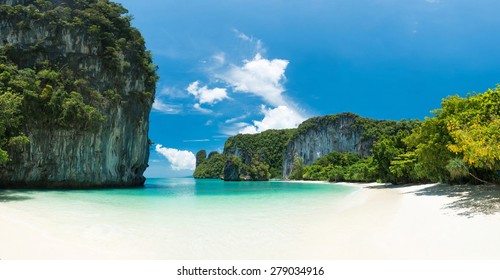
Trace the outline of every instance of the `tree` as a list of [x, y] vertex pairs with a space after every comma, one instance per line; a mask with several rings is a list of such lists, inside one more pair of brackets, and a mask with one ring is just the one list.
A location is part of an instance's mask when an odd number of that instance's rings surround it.
[[449, 161], [449, 162], [446, 167], [446, 168], [450, 173], [451, 177], [454, 179], [460, 179], [465, 177], [470, 176], [479, 181], [483, 183], [491, 183], [477, 177], [477, 176], [470, 172], [468, 165], [460, 158], [454, 158]]
[[398, 155], [403, 153], [405, 151], [397, 146], [396, 139], [393, 137], [386, 137], [381, 138], [377, 143], [375, 143], [372, 149], [373, 159], [377, 168], [377, 173], [378, 177], [383, 181], [394, 181], [393, 179], [394, 177], [390, 171], [391, 163]]
[[209, 153], [208, 158], [209, 159], [214, 156], [219, 154], [217, 151], [213, 151]]
[[206, 150], [201, 150], [196, 153], [196, 167], [198, 167], [202, 162], [206, 160], [207, 157]]
[[303, 178], [304, 169], [303, 164], [303, 159], [300, 157], [295, 157], [292, 164], [292, 168], [291, 172], [289, 176], [289, 179], [296, 180], [302, 180]]
[[416, 167], [417, 165], [420, 172], [418, 176], [423, 179], [425, 178], [435, 182], [448, 182], [450, 178], [449, 171], [445, 168], [449, 161], [454, 155], [447, 147], [453, 141], [446, 127], [445, 121], [439, 110], [434, 111], [436, 116], [426, 119], [419, 128], [413, 131], [413, 133], [404, 140], [407, 144], [410, 150], [413, 150], [417, 159]]
[[462, 156], [464, 162], [476, 168], [484, 169], [494, 171], [500, 169], [500, 84], [494, 90], [490, 89], [481, 94], [471, 93], [465, 98], [454, 96], [444, 99], [442, 105], [443, 107], [442, 114], [445, 119], [448, 130], [454, 141], [448, 145], [449, 149], [456, 154]]
[[[226, 156], [220, 154], [216, 154], [209, 158], [203, 160], [200, 164], [196, 166], [193, 176], [198, 179], [219, 179], [223, 177], [224, 167], [226, 163]], [[198, 155], [200, 152], [198, 152], [197, 157]], [[198, 156], [197, 159], [198, 161]]]
[[23, 99], [22, 95], [13, 93], [9, 91], [4, 92], [0, 88], [0, 164], [4, 164], [10, 161], [10, 158], [7, 149], [24, 144], [28, 141], [27, 137], [19, 131], [22, 124], [23, 117], [21, 109]]

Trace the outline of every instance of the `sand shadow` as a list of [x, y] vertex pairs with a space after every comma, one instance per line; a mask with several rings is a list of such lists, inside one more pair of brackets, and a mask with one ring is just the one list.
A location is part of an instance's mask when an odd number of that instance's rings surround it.
[[454, 185], [438, 184], [412, 192], [418, 196], [443, 196], [455, 198], [456, 200], [444, 206], [445, 208], [457, 211], [459, 215], [470, 217], [477, 215], [492, 215], [500, 212], [500, 186], [490, 185]]
[[23, 201], [33, 199], [32, 197], [25, 194], [19, 192], [5, 191], [0, 191], [0, 203], [10, 202]]

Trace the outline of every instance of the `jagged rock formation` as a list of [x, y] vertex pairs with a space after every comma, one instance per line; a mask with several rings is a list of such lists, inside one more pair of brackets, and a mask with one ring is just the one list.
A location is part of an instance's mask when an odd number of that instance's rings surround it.
[[[366, 128], [361, 122], [368, 120], [351, 113], [344, 113], [342, 114], [312, 118], [301, 124], [294, 135], [290, 140], [283, 155], [283, 178], [288, 178], [291, 172], [294, 159], [300, 157], [303, 161], [303, 165], [309, 166], [319, 158], [333, 151], [344, 153], [354, 153], [364, 157], [369, 156], [375, 139], [365, 135]], [[369, 120], [372, 122], [378, 122], [374, 120]]]
[[77, 124], [58, 123], [56, 119], [48, 117], [31, 117], [26, 114], [23, 132], [30, 141], [20, 151], [11, 153], [12, 161], [0, 167], [0, 186], [61, 187], [101, 187], [142, 185], [145, 180], [143, 173], [147, 167], [149, 155], [149, 115], [155, 92], [156, 73], [149, 54], [145, 49], [143, 39], [137, 30], [130, 27], [130, 19], [121, 15], [127, 11], [120, 6], [107, 1], [88, 0], [84, 1], [38, 1], [42, 7], [29, 0], [0, 0], [0, 47], [8, 59], [20, 69], [29, 68], [36, 72], [45, 67], [62, 72], [69, 84], [79, 80], [88, 87], [79, 91], [86, 105], [93, 106], [104, 118], [91, 128], [83, 128]]

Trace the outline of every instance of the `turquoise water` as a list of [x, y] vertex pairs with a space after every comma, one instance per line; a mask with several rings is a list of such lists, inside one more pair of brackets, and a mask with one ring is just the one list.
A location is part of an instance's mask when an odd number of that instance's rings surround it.
[[29, 224], [42, 230], [44, 234], [53, 238], [77, 243], [81, 246], [95, 248], [106, 255], [128, 258], [182, 259], [285, 258], [311, 237], [304, 232], [309, 232], [311, 227], [321, 223], [326, 211], [332, 211], [337, 203], [358, 189], [340, 185], [270, 181], [266, 182], [226, 182], [218, 180], [198, 180], [183, 178], [179, 179], [148, 179], [144, 188], [77, 191], [5, 191], [0, 193], [0, 202], [19, 215], [25, 215]]

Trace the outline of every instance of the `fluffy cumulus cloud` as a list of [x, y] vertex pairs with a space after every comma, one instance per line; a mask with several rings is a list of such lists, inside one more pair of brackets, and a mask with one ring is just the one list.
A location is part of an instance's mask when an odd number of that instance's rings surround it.
[[190, 94], [194, 95], [199, 102], [199, 104], [207, 104], [212, 105], [218, 102], [228, 98], [227, 91], [225, 88], [216, 88], [210, 89], [206, 86], [200, 87], [200, 81], [195, 81], [188, 86], [187, 90]]
[[267, 108], [264, 106], [261, 107], [261, 110], [264, 115], [263, 121], [253, 121], [253, 125], [247, 125], [243, 127], [239, 130], [239, 133], [248, 134], [252, 134], [261, 132], [270, 129], [276, 129], [295, 128], [306, 119], [303, 116], [294, 110], [286, 106], [282, 105], [275, 108]]
[[164, 156], [171, 164], [172, 170], [194, 170], [195, 168], [196, 160], [195, 156], [192, 152], [183, 150], [179, 150], [171, 148], [167, 148], [157, 143], [155, 150], [160, 154]]
[[269, 60], [264, 58], [258, 53], [252, 60], [244, 60], [244, 64], [240, 67], [236, 66], [232, 66], [227, 72], [221, 75], [221, 78], [236, 92], [248, 93], [262, 97], [265, 101], [274, 106], [277, 106], [285, 104], [282, 94], [284, 90], [283, 82], [286, 80], [285, 71], [288, 65], [289, 61], [280, 59]]

